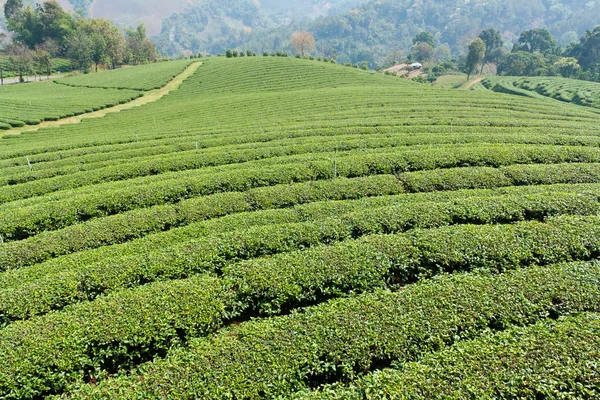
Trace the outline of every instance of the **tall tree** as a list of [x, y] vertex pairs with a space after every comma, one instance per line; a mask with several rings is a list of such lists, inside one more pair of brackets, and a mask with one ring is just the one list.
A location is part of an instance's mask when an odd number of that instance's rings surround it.
[[113, 62], [109, 50], [112, 46], [111, 41], [112, 28], [113, 26], [111, 22], [105, 19], [91, 19], [89, 20], [83, 20], [80, 22], [80, 26], [86, 33], [89, 37], [91, 44], [91, 59], [95, 66], [96, 73], [98, 70], [99, 65]]
[[481, 73], [483, 73], [484, 66], [488, 63], [492, 63], [497, 61], [494, 57], [499, 53], [495, 50], [502, 47], [504, 43], [500, 34], [501, 33], [491, 27], [490, 29], [483, 30], [478, 37], [484, 42], [486, 46], [486, 50], [482, 64], [481, 69]]
[[435, 44], [433, 35], [431, 33], [427, 31], [423, 31], [417, 35], [413, 38], [413, 45], [417, 45], [420, 43], [425, 43], [429, 45], [432, 49], [435, 48]]
[[425, 42], [419, 42], [414, 45], [411, 52], [413, 60], [420, 62], [426, 62], [432, 59], [434, 54], [434, 50], [432, 46]]
[[33, 52], [24, 45], [19, 43], [12, 43], [8, 48], [8, 52], [10, 69], [16, 72], [19, 77], [19, 82], [24, 82], [24, 76], [32, 72], [33, 66]]
[[[7, 36], [4, 32], [0, 32], [0, 51], [4, 51], [6, 46]], [[2, 62], [0, 62], [0, 85], [4, 85], [4, 73], [3, 69], [4, 67]]]
[[85, 72], [89, 69], [93, 61], [92, 51], [93, 45], [91, 38], [83, 28], [79, 27], [68, 37], [66, 47], [67, 45], [67, 55], [71, 60], [74, 66], [81, 71]]
[[11, 20], [15, 20], [19, 18], [20, 14], [23, 10], [24, 5], [22, 0], [7, 0], [4, 6], [4, 14], [6, 19], [9, 24], [9, 29], [11, 29], [10, 24]]
[[465, 72], [468, 76], [468, 81], [471, 75], [475, 72], [478, 64], [483, 61], [485, 54], [486, 50], [486, 46], [482, 39], [478, 38], [468, 45], [468, 53], [465, 64]]
[[54, 64], [51, 57], [49, 52], [43, 49], [42, 47], [38, 46], [33, 54], [33, 63], [36, 69], [39, 73], [41, 75], [45, 74], [48, 78], [50, 76]]
[[547, 29], [535, 29], [522, 32], [519, 38], [519, 46], [515, 46], [515, 51], [521, 50], [531, 52], [529, 53], [539, 52], [543, 54], [551, 54], [556, 48], [556, 40]]
[[313, 35], [306, 31], [302, 31], [293, 33], [291, 39], [291, 46], [295, 53], [303, 57], [311, 52], [315, 50], [315, 39]]
[[580, 40], [580, 42], [574, 45], [569, 47], [565, 53], [568, 56], [577, 58], [582, 69], [586, 71], [596, 72], [594, 73], [600, 72], [600, 26], [597, 26], [595, 29], [586, 31]]
[[56, 0], [47, 0], [37, 9], [41, 26], [43, 30], [43, 40], [50, 38], [54, 39], [62, 47], [65, 43], [66, 39], [75, 28], [75, 21], [69, 13], [63, 10]]
[[125, 34], [126, 34], [127, 54], [128, 61], [135, 65], [142, 64], [156, 60], [156, 48], [152, 42], [147, 37], [146, 32], [146, 28], [144, 24], [140, 24], [135, 30], [126, 29]]
[[[126, 43], [125, 38], [117, 26], [113, 25], [109, 20], [104, 20], [102, 31], [107, 42], [107, 55], [113, 69], [122, 63], [124, 59], [126, 51]], [[152, 53], [154, 53], [153, 60], [156, 56], [156, 51], [154, 46], [151, 42], [152, 48]]]

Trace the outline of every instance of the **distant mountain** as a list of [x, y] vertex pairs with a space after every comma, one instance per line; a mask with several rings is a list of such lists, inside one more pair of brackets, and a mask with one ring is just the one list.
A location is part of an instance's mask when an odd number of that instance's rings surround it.
[[[198, 0], [62, 0], [70, 2], [73, 8], [82, 10], [85, 14], [98, 18], [108, 18], [113, 20], [121, 26], [134, 26], [142, 22], [146, 24], [151, 35], [158, 35], [163, 32], [162, 19], [171, 19], [170, 27], [173, 21], [180, 21], [182, 17], [177, 14], [193, 14], [197, 16], [203, 13], [198, 10], [207, 7], [211, 9], [219, 8], [221, 13], [236, 15], [236, 10], [244, 9], [251, 5], [270, 23], [288, 23], [292, 18], [303, 17], [312, 18], [327, 15], [331, 12], [345, 10], [350, 6], [366, 2], [368, 0], [238, 0], [232, 1]], [[231, 20], [229, 25], [233, 28], [241, 28], [240, 23], [248, 22], [231, 16]], [[216, 18], [225, 17], [225, 15], [212, 16], [209, 10], [207, 14], [209, 18]]]
[[312, 19], [346, 11], [359, 4], [364, 3], [368, 0], [190, 0], [172, 0], [168, 2], [160, 0], [70, 0], [75, 8], [82, 5], [90, 15], [97, 18], [104, 17], [112, 19], [120, 26], [134, 26], [141, 22], [147, 24], [149, 34], [153, 35], [158, 47], [161, 52], [174, 55], [187, 51], [217, 53], [222, 52], [233, 43], [246, 41], [250, 34], [288, 24], [296, 18], [305, 18]]
[[434, 34], [437, 45], [444, 44], [455, 54], [464, 51], [466, 44], [476, 37], [482, 29], [493, 27], [499, 30], [506, 41], [515, 40], [522, 31], [534, 28], [547, 27], [563, 45], [576, 40], [588, 29], [594, 28], [600, 21], [600, 1], [578, 0], [386, 0], [375, 0], [340, 15], [318, 18], [314, 21], [296, 21], [287, 26], [251, 35], [235, 44], [240, 47], [251, 48], [256, 51], [288, 49], [288, 40], [293, 31], [303, 29], [313, 33], [317, 41], [317, 51], [325, 55], [338, 55], [340, 61], [357, 63], [368, 60], [372, 66], [382, 64], [391, 52], [399, 50], [410, 51], [412, 39], [417, 33], [426, 30]]
[[462, 53], [467, 45], [482, 29], [493, 27], [499, 30], [507, 42], [514, 41], [523, 30], [547, 26], [562, 45], [578, 40], [586, 29], [591, 29], [600, 22], [600, 0], [314, 0], [58, 0], [62, 4], [92, 17], [113, 19], [121, 27], [133, 27], [144, 22], [162, 54], [178, 55], [183, 52], [221, 54], [228, 48], [251, 49], [257, 52], [283, 50], [290, 51], [289, 38], [294, 31], [307, 30], [313, 33], [317, 41], [318, 55], [337, 56], [339, 61], [357, 63], [368, 61], [372, 67], [384, 64], [390, 54], [399, 50], [409, 53], [414, 35], [426, 30], [433, 34], [437, 45], [444, 45], [455, 55]]

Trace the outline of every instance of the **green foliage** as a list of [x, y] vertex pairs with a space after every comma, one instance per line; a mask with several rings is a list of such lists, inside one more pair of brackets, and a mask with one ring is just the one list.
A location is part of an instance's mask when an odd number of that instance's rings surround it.
[[[22, 45], [31, 50], [46, 51], [50, 54], [58, 53], [67, 56], [80, 71], [87, 72], [92, 65], [96, 65], [96, 73], [99, 65], [110, 65], [114, 68], [124, 62], [135, 64], [142, 64], [153, 61], [157, 58], [156, 49], [153, 43], [147, 38], [145, 26], [141, 24], [135, 29], [125, 29], [125, 35], [107, 19], [86, 19], [81, 16], [75, 17], [71, 14], [63, 10], [57, 1], [53, 0], [44, 1], [34, 7], [29, 4], [26, 8], [21, 0], [10, 0], [5, 5], [5, 15], [7, 19], [7, 29], [12, 32], [16, 46]], [[26, 53], [14, 55], [21, 63], [25, 63], [28, 57]], [[26, 68], [21, 67], [18, 71], [21, 77]]]
[[144, 91], [161, 88], [174, 78], [183, 72], [190, 64], [190, 60], [181, 60], [179, 61], [174, 61], [154, 63], [136, 67], [127, 67], [95, 74], [88, 74], [65, 78], [55, 82], [62, 85], [78, 87], [127, 89]]
[[546, 72], [546, 61], [542, 54], [538, 53], [532, 53], [524, 51], [517, 51], [507, 55], [503, 60], [501, 60], [498, 66], [498, 72], [500, 75], [517, 76], [527, 76], [544, 75]]
[[[64, 398], [289, 398], [314, 395], [379, 397], [406, 387], [405, 393], [442, 385], [440, 397], [469, 397], [468, 389], [451, 379], [448, 365], [459, 357], [457, 376], [473, 377], [473, 392], [484, 397], [489, 386], [503, 395], [504, 352], [493, 339], [512, 335], [517, 324], [526, 334], [509, 349], [517, 351], [536, 337], [532, 326], [551, 326], [555, 318], [585, 312], [600, 313], [600, 290], [597, 258], [600, 253], [600, 141], [595, 110], [552, 100], [522, 87], [506, 86], [527, 96], [441, 89], [382, 74], [316, 60], [287, 57], [282, 49], [279, 57], [210, 57], [176, 90], [156, 102], [94, 120], [0, 138], [0, 397], [30, 399], [54, 395]], [[586, 388], [598, 386], [594, 362], [578, 364], [583, 381], [550, 366], [554, 357], [574, 366], [546, 337], [551, 352], [538, 351], [530, 369], [515, 361], [515, 396], [527, 397], [529, 388], [540, 389], [541, 377], [552, 376], [554, 388], [571, 388], [570, 382], [585, 382]], [[116, 93], [137, 95], [138, 91], [47, 84], [64, 98], [52, 106], [80, 104]], [[150, 88], [139, 69], [129, 68], [76, 79], [102, 78], [105, 85]], [[143, 66], [165, 69], [154, 80], [166, 79], [188, 61]], [[563, 337], [562, 348], [593, 348], [594, 340]], [[429, 365], [435, 373], [409, 375], [420, 368]], [[372, 378], [389, 375], [390, 388]], [[27, 108], [14, 108], [14, 124]], [[421, 384], [403, 376], [430, 380]]]
[[556, 41], [550, 32], [546, 29], [541, 29], [540, 28], [522, 32], [518, 40], [519, 46], [519, 50], [526, 51], [533, 53], [538, 52], [544, 54], [552, 53], [556, 47]]
[[467, 57], [465, 63], [465, 68], [464, 72], [467, 73], [468, 77], [469, 80], [471, 75], [475, 72], [478, 65], [484, 60], [486, 52], [486, 46], [484, 42], [481, 38], [476, 38], [468, 47], [468, 52]]
[[[295, 21], [288, 26], [284, 26], [271, 30], [255, 29], [251, 35], [232, 34], [225, 46], [242, 45], [263, 51], [271, 51], [278, 48], [287, 41], [293, 31], [304, 30], [312, 32], [316, 39], [316, 47], [322, 55], [330, 57], [336, 52], [339, 62], [357, 63], [368, 60], [371, 65], [383, 66], [390, 53], [399, 49], [409, 53], [415, 36], [424, 31], [431, 33], [437, 44], [446, 44], [456, 57], [465, 52], [466, 46], [482, 28], [491, 27], [506, 36], [518, 38], [523, 31], [543, 26], [557, 37], [577, 29], [577, 34], [583, 34], [583, 28], [597, 26], [600, 7], [598, 2], [577, 2], [570, 0], [563, 0], [552, 2], [526, 2], [513, 0], [507, 1], [495, 0], [484, 4], [478, 1], [471, 1], [467, 4], [462, 0], [455, 0], [443, 2], [427, 1], [416, 3], [411, 0], [384, 0], [369, 2], [349, 12], [309, 21]], [[557, 7], [563, 7], [569, 12], [557, 14]]]
[[[481, 275], [446, 277], [424, 284], [418, 284], [398, 293], [380, 292], [340, 301], [335, 301], [289, 316], [245, 323], [208, 338], [192, 341], [188, 349], [175, 351], [168, 360], [161, 360], [143, 368], [142, 373], [81, 387], [81, 391], [77, 390], [68, 398], [100, 398], [117, 392], [122, 399], [165, 396], [181, 398], [257, 398], [285, 396], [294, 391], [314, 387], [332, 380], [347, 381], [389, 362], [405, 363], [457, 341], [475, 338], [492, 328], [501, 329], [512, 324], [531, 324], [548, 315], [571, 315], [583, 311], [598, 311], [598, 266], [594, 264], [575, 264], [543, 268], [533, 268], [497, 277]], [[580, 347], [593, 346], [595, 334], [582, 337]], [[566, 333], [560, 336], [565, 343], [578, 342]], [[553, 350], [549, 345], [547, 352], [568, 354], [567, 348]], [[414, 376], [424, 381], [429, 377], [421, 371]], [[408, 383], [406, 387], [417, 392], [421, 386]], [[593, 360], [598, 351], [591, 351], [588, 359]], [[591, 375], [593, 368], [584, 368]], [[377, 389], [375, 396], [384, 392]], [[173, 381], [173, 374], [180, 378]], [[440, 377], [442, 382], [447, 374]]]
[[[328, 387], [319, 392], [297, 395], [294, 399], [362, 399], [365, 392], [378, 399], [407, 398], [420, 399], [462, 399], [467, 392], [478, 398], [514, 397], [523, 398], [543, 397], [550, 398], [592, 398], [598, 396], [598, 383], [595, 371], [587, 366], [595, 364], [600, 353], [597, 338], [600, 333], [600, 318], [594, 312], [548, 322], [541, 322], [529, 327], [518, 327], [502, 333], [481, 337], [455, 346], [438, 354], [425, 357], [419, 362], [412, 362], [396, 369], [388, 369], [362, 378], [348, 387]], [[455, 379], [446, 379], [451, 374]]]
[[140, 96], [139, 92], [124, 90], [111, 90], [88, 88], [73, 88], [51, 82], [42, 82], [34, 84], [18, 85], [12, 85], [1, 88], [2, 98], [0, 102], [0, 121], [4, 121], [11, 126], [35, 125], [45, 120], [53, 120], [93, 111], [130, 101]]
[[533, 77], [521, 78], [504, 77], [500, 78], [488, 78], [482, 83], [488, 88], [495, 91], [537, 98], [547, 97], [566, 102], [596, 108], [600, 108], [600, 84], [592, 82], [562, 78], [550, 77]]

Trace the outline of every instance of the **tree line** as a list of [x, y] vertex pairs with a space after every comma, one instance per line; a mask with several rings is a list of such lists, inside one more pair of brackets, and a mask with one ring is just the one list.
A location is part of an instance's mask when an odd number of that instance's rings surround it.
[[[8, 68], [17, 74], [23, 82], [23, 75], [34, 74], [50, 74], [53, 67], [53, 58], [62, 57], [70, 59], [74, 68], [86, 73], [93, 68], [97, 71], [100, 65], [106, 65], [113, 69], [122, 64], [140, 64], [155, 61], [157, 54], [154, 44], [148, 39], [145, 26], [141, 24], [135, 29], [126, 29], [122, 31], [108, 19], [88, 19], [78, 14], [73, 14], [63, 10], [56, 0], [49, 0], [34, 6], [24, 5], [23, 0], [7, 0], [4, 6], [4, 13], [7, 28], [11, 35], [11, 41], [0, 37], [0, 49], [5, 49], [9, 59]], [[3, 69], [0, 65], [0, 79]]]
[[469, 75], [473, 74], [480, 66], [482, 72], [485, 65], [496, 66], [498, 75], [519, 76], [557, 76], [596, 81], [600, 80], [600, 25], [592, 30], [586, 31], [579, 41], [573, 42], [564, 47], [557, 45], [557, 41], [547, 29], [539, 28], [522, 32], [516, 44], [514, 44], [511, 51], [506, 48], [499, 32], [494, 29], [484, 30], [468, 47], [468, 53], [464, 62], [464, 71]]

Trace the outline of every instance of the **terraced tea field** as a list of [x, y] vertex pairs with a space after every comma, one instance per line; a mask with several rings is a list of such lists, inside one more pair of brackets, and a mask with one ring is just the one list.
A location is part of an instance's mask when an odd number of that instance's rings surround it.
[[[64, 73], [69, 72], [73, 70], [70, 60], [63, 58], [54, 58], [52, 60], [53, 64], [52, 73]], [[15, 72], [11, 70], [10, 60], [8, 56], [4, 54], [0, 54], [0, 66], [3, 70], [3, 74], [4, 78], [9, 78], [13, 77], [18, 76]]]
[[[375, 73], [314, 61], [274, 57], [210, 58], [177, 90], [155, 102], [107, 117], [0, 138], [0, 399], [130, 399], [269, 399], [592, 398], [600, 396], [597, 362], [600, 352], [600, 141], [597, 112], [577, 105], [483, 91], [439, 89]], [[119, 71], [121, 82], [136, 82], [136, 68]]]
[[85, 87], [141, 90], [145, 91], [154, 89], [158, 89], [162, 87], [182, 72], [192, 62], [189, 60], [179, 60], [175, 61], [153, 63], [136, 67], [134, 67], [132, 71], [130, 66], [104, 72], [100, 74], [93, 73], [66, 78], [57, 82], [64, 85]]
[[164, 86], [176, 76], [182, 73], [190, 64], [189, 60], [151, 64], [133, 68], [126, 68], [95, 74], [84, 75], [60, 79], [55, 81], [30, 84], [10, 85], [0, 87], [0, 130], [6, 130], [27, 125], [37, 125], [44, 121], [55, 121], [108, 108], [133, 101], [153, 89], [160, 88]]
[[556, 77], [491, 77], [485, 79], [482, 83], [483, 87], [498, 92], [513, 94], [536, 98], [541, 98], [545, 97], [589, 107], [600, 108], [600, 83]]
[[21, 127], [25, 125], [36, 125], [44, 121], [52, 121], [102, 109], [130, 101], [140, 96], [139, 92], [132, 90], [109, 90], [97, 88], [75, 88], [57, 84], [52, 81], [9, 85], [0, 87], [0, 130], [6, 130], [12, 127]]

